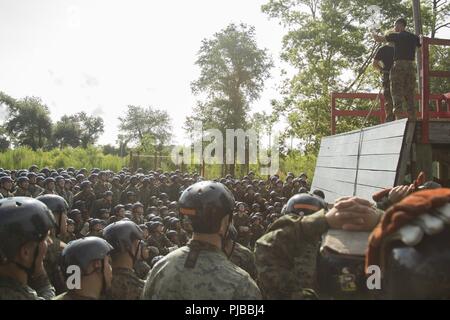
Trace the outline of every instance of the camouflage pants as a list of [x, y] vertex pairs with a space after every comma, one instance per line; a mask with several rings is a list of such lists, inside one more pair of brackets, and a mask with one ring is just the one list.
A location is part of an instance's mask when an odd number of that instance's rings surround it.
[[395, 61], [390, 73], [391, 79], [391, 90], [394, 107], [394, 113], [397, 119], [401, 118], [399, 114], [403, 111], [403, 103], [406, 101], [408, 116], [411, 119], [415, 119], [416, 112], [415, 111], [414, 99], [416, 84], [416, 72], [415, 65], [413, 61], [399, 60], [400, 61]]
[[385, 100], [385, 102], [386, 122], [389, 122], [395, 120], [393, 112], [393, 106], [391, 92], [391, 85], [390, 76], [389, 72], [384, 72], [383, 75], [383, 82], [382, 80], [383, 88], [383, 93]]

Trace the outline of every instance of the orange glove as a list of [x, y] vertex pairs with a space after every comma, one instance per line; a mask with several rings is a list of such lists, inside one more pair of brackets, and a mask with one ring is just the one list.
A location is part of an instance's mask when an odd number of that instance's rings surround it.
[[384, 238], [390, 235], [422, 214], [428, 213], [431, 209], [441, 207], [450, 201], [450, 189], [444, 188], [439, 189], [425, 190], [413, 193], [405, 198], [403, 200], [389, 208], [377, 226], [372, 232], [369, 238], [369, 243], [366, 255], [366, 261], [365, 266], [366, 268], [371, 265], [379, 265], [380, 261], [380, 250], [381, 244]]

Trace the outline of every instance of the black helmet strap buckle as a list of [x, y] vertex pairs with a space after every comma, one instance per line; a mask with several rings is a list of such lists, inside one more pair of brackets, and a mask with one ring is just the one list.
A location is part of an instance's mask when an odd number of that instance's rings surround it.
[[195, 267], [199, 254], [201, 250], [198, 246], [190, 246], [190, 250], [185, 262], [184, 267], [187, 268], [191, 269]]

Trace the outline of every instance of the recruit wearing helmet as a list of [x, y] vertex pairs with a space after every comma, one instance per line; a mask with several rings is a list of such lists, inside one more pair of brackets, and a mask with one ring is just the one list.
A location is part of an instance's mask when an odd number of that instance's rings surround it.
[[116, 222], [109, 225], [103, 229], [103, 237], [114, 247], [114, 251], [121, 252], [128, 252], [133, 259], [134, 263], [138, 257], [139, 249], [138, 245], [136, 252], [132, 252], [133, 244], [134, 240], [143, 240], [144, 235], [142, 229], [140, 229], [138, 225], [131, 221], [126, 220]]
[[288, 213], [298, 214], [309, 215], [314, 213], [322, 209], [326, 209], [327, 207], [325, 202], [319, 197], [304, 193], [300, 194], [297, 194], [291, 197], [288, 201], [286, 205], [285, 213], [290, 214]]
[[17, 254], [22, 246], [28, 242], [42, 242], [48, 237], [49, 230], [55, 227], [55, 220], [53, 215], [44, 203], [34, 199], [26, 197], [13, 197], [0, 200], [0, 264], [11, 262], [24, 271], [29, 275], [34, 273], [36, 266], [36, 261], [38, 254], [39, 246], [36, 245], [33, 262], [29, 265], [25, 265], [15, 260]]
[[195, 184], [187, 188], [182, 194], [179, 200], [180, 213], [190, 218], [192, 222], [192, 226], [195, 233], [212, 234], [219, 232], [223, 218], [228, 216], [230, 224], [231, 223], [232, 215], [235, 202], [234, 197], [230, 190], [222, 184], [210, 181], [204, 181]]
[[46, 204], [46, 205], [52, 212], [55, 217], [57, 225], [56, 235], [63, 234], [67, 231], [67, 212], [69, 207], [65, 199], [59, 195], [47, 194], [48, 195], [43, 195], [36, 198], [38, 200]]
[[69, 242], [62, 252], [62, 263], [65, 271], [70, 265], [75, 265], [79, 266], [82, 272], [85, 273], [87, 272], [87, 268], [92, 261], [97, 260], [103, 260], [114, 248], [105, 240], [101, 238], [97, 237], [84, 237], [86, 238], [79, 239]]

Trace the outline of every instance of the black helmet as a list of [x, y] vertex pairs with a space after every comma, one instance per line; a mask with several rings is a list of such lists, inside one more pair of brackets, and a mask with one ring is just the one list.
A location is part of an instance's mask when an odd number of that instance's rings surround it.
[[159, 255], [155, 257], [151, 260], [151, 268], [153, 268], [155, 264], [159, 261], [165, 257], [161, 255]]
[[74, 220], [69, 218], [68, 220], [67, 218], [67, 225], [75, 225], [75, 221]]
[[179, 200], [180, 212], [181, 214], [189, 216], [192, 222], [193, 231], [199, 233], [212, 234], [219, 231], [221, 222], [224, 217], [229, 216], [230, 221], [231, 221], [235, 200], [233, 195], [227, 187], [220, 183], [209, 181], [201, 181], [187, 188], [182, 194]]
[[327, 207], [325, 202], [321, 198], [305, 193], [297, 194], [290, 198], [286, 205], [286, 213], [300, 214], [302, 211], [304, 215], [309, 215], [314, 213], [322, 209], [326, 209]]
[[36, 173], [32, 172], [28, 172], [27, 175], [27, 176], [29, 179], [33, 177], [37, 177]]
[[29, 178], [25, 176], [21, 176], [17, 179], [17, 183], [20, 184], [24, 182], [29, 182]]
[[46, 204], [48, 208], [52, 211], [53, 214], [59, 213], [66, 212], [68, 211], [69, 207], [65, 199], [62, 197], [58, 195], [50, 194], [46, 194], [48, 195], [43, 195], [36, 198], [38, 200]]
[[[59, 214], [60, 214], [59, 219], [56, 220], [57, 226], [61, 227], [63, 219], [63, 213], [68, 211], [69, 207], [65, 199], [58, 195], [50, 194], [46, 194], [48, 195], [43, 195], [36, 198], [36, 200], [38, 200], [46, 204], [47, 207], [51, 210], [54, 215]], [[60, 232], [65, 232], [58, 229], [56, 231], [57, 236]]]
[[325, 199], [325, 195], [323, 191], [318, 189], [317, 189], [313, 191], [312, 194], [317, 196], [323, 199], [324, 201]]
[[44, 203], [28, 197], [12, 197], [0, 200], [0, 263], [5, 263], [8, 259], [12, 259], [23, 244], [29, 241], [43, 241], [51, 228], [55, 227], [55, 220], [53, 215]]
[[91, 187], [92, 183], [88, 180], [85, 180], [81, 182], [80, 185], [80, 189], [83, 190], [87, 188], [87, 187]]
[[109, 190], [108, 190], [103, 193], [103, 197], [105, 198], [109, 196], [113, 196], [113, 192]]
[[55, 180], [53, 177], [49, 177], [44, 180], [44, 185], [47, 185], [52, 182], [53, 182], [54, 184]]
[[7, 175], [8, 176], [4, 176], [0, 178], [0, 182], [1, 184], [7, 182], [13, 182], [13, 178], [12, 180], [11, 176]]
[[122, 252], [131, 250], [132, 246], [132, 242], [135, 240], [143, 240], [143, 232], [136, 223], [128, 220], [115, 222], [109, 225], [103, 229], [103, 237], [113, 246], [115, 250]]
[[103, 260], [114, 248], [105, 240], [101, 238], [97, 237], [90, 236], [80, 239], [69, 242], [62, 252], [62, 258], [63, 270], [66, 270], [67, 266], [75, 265], [79, 266], [82, 271], [85, 272], [88, 266], [91, 261], [99, 260]]

